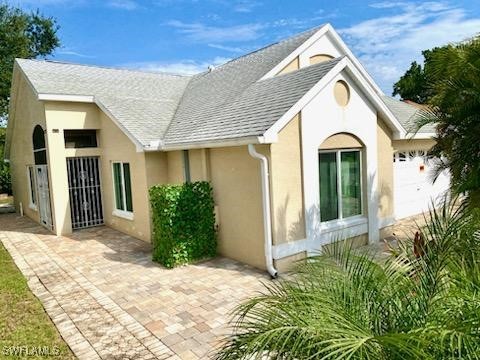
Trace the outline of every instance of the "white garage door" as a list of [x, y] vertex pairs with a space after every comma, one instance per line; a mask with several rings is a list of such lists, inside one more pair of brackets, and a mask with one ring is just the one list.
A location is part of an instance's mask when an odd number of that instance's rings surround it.
[[426, 151], [422, 150], [413, 150], [411, 151], [401, 151], [394, 154], [394, 202], [396, 219], [399, 219], [418, 214], [428, 210], [432, 203], [432, 199], [437, 205], [443, 199], [449, 188], [449, 176], [447, 172], [441, 174], [433, 184], [433, 174], [431, 162], [425, 160]]

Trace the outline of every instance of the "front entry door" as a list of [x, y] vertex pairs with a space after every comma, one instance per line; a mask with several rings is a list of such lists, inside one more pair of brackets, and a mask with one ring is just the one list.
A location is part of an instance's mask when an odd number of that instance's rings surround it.
[[50, 230], [52, 230], [52, 221], [50, 199], [48, 177], [48, 170], [47, 165], [35, 165], [36, 182], [39, 205], [40, 220], [41, 224]]
[[103, 216], [103, 211], [101, 194], [100, 170], [98, 157], [76, 157], [67, 159], [67, 167], [69, 188], [72, 228], [77, 229], [101, 225], [104, 223]]

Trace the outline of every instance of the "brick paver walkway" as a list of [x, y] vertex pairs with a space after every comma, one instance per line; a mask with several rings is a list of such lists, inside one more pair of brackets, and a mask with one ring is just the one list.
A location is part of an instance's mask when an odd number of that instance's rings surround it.
[[220, 258], [195, 265], [168, 270], [151, 261], [150, 245], [106, 227], [99, 227], [78, 231], [68, 237], [56, 237], [25, 217], [10, 214], [0, 216], [0, 239], [12, 256], [18, 267], [27, 278], [30, 288], [41, 301], [65, 340], [79, 359], [203, 359], [208, 357], [223, 335], [228, 333], [227, 323], [232, 309], [243, 300], [262, 289], [261, 280], [269, 281], [264, 273], [231, 260]]

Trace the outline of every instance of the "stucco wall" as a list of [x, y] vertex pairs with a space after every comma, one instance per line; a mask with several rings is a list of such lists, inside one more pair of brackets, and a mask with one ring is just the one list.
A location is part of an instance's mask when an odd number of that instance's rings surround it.
[[382, 119], [378, 118], [377, 123], [378, 155], [378, 195], [380, 224], [384, 223], [388, 223], [393, 220], [394, 214], [394, 193], [393, 158], [392, 135], [385, 123]]
[[356, 148], [360, 148], [364, 145], [357, 139], [353, 136], [349, 134], [344, 133], [340, 133], [332, 136], [326, 139], [319, 147], [320, 150], [341, 149]]
[[16, 72], [16, 91], [17, 105], [15, 111], [15, 121], [9, 126], [8, 131], [13, 131], [10, 152], [10, 160], [13, 190], [15, 205], [18, 212], [19, 210], [19, 204], [22, 203], [24, 214], [36, 221], [39, 222], [39, 214], [37, 210], [33, 210], [29, 208], [29, 189], [27, 173], [27, 166], [34, 164], [32, 135], [36, 125], [40, 125], [45, 131], [45, 113], [43, 104], [37, 101], [32, 89], [20, 73]]
[[[45, 102], [47, 148], [49, 168], [49, 173], [52, 214], [54, 226], [54, 231], [59, 235], [71, 233], [71, 217], [69, 199], [67, 165], [66, 166], [67, 150], [70, 156], [78, 156], [85, 155], [69, 149], [65, 149], [64, 142], [64, 129], [99, 129], [101, 126], [98, 119], [99, 111], [97, 107], [93, 104], [74, 103], [64, 102]], [[100, 155], [99, 150], [89, 149], [89, 155]]]
[[278, 142], [272, 144], [270, 149], [271, 153], [270, 173], [271, 185], [272, 232], [274, 244], [278, 244], [298, 240], [305, 239], [305, 226], [303, 202], [302, 168], [301, 153], [300, 122], [300, 115], [296, 115], [292, 120], [279, 134]]
[[[149, 208], [145, 153], [136, 151], [136, 146], [130, 140], [112, 121], [108, 116], [101, 112], [100, 115], [101, 129], [99, 133], [99, 137], [102, 148], [101, 167], [102, 165], [102, 187], [105, 223], [116, 229], [146, 241], [150, 241], [151, 236], [150, 225], [150, 213]], [[112, 165], [114, 161], [128, 162], [130, 164], [132, 191], [133, 212], [134, 216], [133, 220], [126, 219], [113, 215], [114, 205], [114, 201]], [[154, 177], [153, 171], [149, 178], [151, 182]]]
[[[263, 234], [263, 219], [260, 162], [249, 155], [246, 145], [235, 147], [210, 149], [211, 181], [214, 191], [215, 202], [218, 207], [219, 220], [218, 249], [220, 254], [254, 266], [258, 268], [265, 269], [265, 264]], [[258, 150], [269, 151], [266, 147], [257, 146]]]
[[191, 181], [208, 181], [210, 178], [209, 149], [194, 149], [189, 151], [189, 155], [190, 171]]
[[299, 69], [299, 59], [298, 57], [294, 59], [279, 72], [279, 75], [282, 74], [288, 73]]
[[408, 139], [404, 140], [394, 140], [393, 143], [393, 149], [396, 151], [420, 150], [427, 150], [431, 148], [435, 143], [436, 142], [432, 139]]
[[171, 151], [167, 152], [168, 174], [168, 183], [173, 184], [180, 184], [184, 182], [184, 177], [183, 156], [182, 151]]

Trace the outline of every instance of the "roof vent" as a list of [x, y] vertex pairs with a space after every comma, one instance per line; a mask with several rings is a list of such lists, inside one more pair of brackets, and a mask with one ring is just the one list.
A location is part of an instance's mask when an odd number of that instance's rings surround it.
[[208, 71], [211, 72], [214, 70], [215, 70], [215, 66], [213, 65], [209, 65], [208, 67]]

